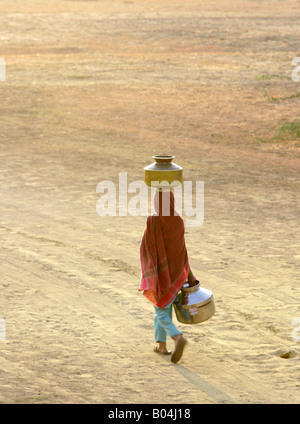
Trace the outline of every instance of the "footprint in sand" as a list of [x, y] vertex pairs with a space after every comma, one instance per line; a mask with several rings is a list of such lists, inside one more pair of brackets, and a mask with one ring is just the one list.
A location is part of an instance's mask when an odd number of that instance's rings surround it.
[[298, 355], [297, 354], [295, 351], [291, 350], [280, 349], [275, 352], [276, 356], [280, 356], [278, 357], [285, 359], [293, 358]]

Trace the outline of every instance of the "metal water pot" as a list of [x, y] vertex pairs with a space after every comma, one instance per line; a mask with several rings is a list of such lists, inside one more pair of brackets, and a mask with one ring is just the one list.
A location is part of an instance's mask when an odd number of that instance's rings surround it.
[[215, 313], [215, 306], [212, 292], [211, 291], [200, 286], [200, 282], [191, 288], [188, 283], [183, 286], [180, 293], [178, 295], [173, 304], [176, 316], [178, 321], [185, 324], [196, 324], [207, 320], [211, 318]]
[[182, 167], [172, 162], [175, 156], [169, 155], [157, 155], [152, 158], [156, 161], [149, 165], [144, 168], [144, 173], [145, 181], [148, 186], [159, 187], [169, 187], [170, 183], [174, 188], [174, 186], [182, 184]]

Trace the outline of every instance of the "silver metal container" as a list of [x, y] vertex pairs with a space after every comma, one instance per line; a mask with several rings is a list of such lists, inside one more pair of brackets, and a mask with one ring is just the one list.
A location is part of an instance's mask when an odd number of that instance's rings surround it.
[[196, 285], [190, 288], [189, 284], [186, 284], [182, 287], [181, 291], [175, 300], [173, 304], [176, 316], [178, 321], [185, 324], [196, 324], [207, 320], [211, 318], [215, 313], [215, 306], [212, 292], [211, 291], [200, 286], [200, 282]]

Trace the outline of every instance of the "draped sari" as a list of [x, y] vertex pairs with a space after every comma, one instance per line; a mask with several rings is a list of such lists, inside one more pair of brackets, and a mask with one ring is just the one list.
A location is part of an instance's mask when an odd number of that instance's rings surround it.
[[156, 215], [148, 216], [145, 230], [142, 239], [140, 247], [140, 258], [142, 275], [139, 290], [143, 292], [144, 296], [156, 306], [163, 308], [173, 301], [176, 296], [187, 279], [190, 269], [184, 235], [184, 223], [182, 219], [176, 212], [174, 208], [174, 195], [172, 191], [168, 192], [156, 191], [154, 198], [154, 204]]

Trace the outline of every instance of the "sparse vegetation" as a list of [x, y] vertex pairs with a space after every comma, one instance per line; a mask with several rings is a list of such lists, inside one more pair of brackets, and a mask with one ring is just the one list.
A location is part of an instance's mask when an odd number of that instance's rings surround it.
[[291, 122], [286, 122], [279, 127], [277, 131], [277, 134], [276, 139], [289, 139], [293, 138], [300, 139], [300, 120], [298, 119]]
[[291, 78], [292, 77], [281, 75], [281, 76], [277, 74], [264, 74], [262, 75], [258, 75], [257, 78], [259, 80], [269, 80], [275, 78], [282, 79], [280, 80], [285, 79], [290, 80]]
[[267, 91], [265, 87], [263, 87], [263, 94], [265, 98], [269, 101], [273, 102], [277, 102], [294, 99], [294, 98], [298, 98], [300, 95], [300, 93], [296, 93], [289, 96], [279, 97], [275, 97], [270, 95]]
[[270, 139], [266, 139], [259, 137], [256, 138], [257, 141], [261, 143], [267, 143], [278, 142], [283, 141], [296, 140], [300, 139], [300, 120], [298, 119], [297, 119], [293, 121], [288, 121], [277, 125], [277, 132], [275, 136], [271, 137]]

